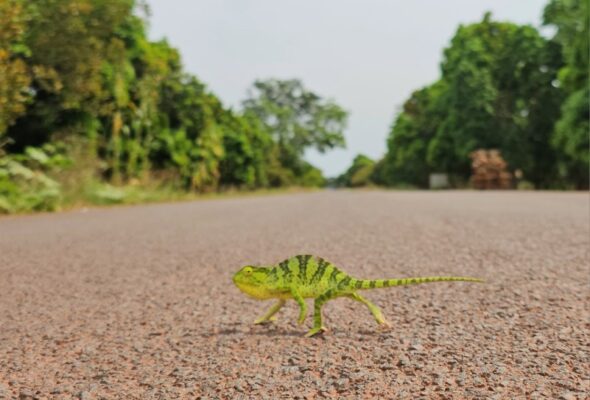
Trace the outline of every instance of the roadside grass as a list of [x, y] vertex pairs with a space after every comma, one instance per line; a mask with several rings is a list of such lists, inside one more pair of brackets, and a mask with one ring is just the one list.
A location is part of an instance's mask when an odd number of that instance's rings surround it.
[[135, 205], [140, 204], [174, 202], [191, 201], [213, 199], [247, 197], [318, 191], [321, 188], [294, 187], [250, 190], [230, 188], [204, 193], [185, 191], [166, 184], [150, 182], [149, 184], [132, 184], [120, 186], [116, 186], [106, 183], [96, 181], [88, 183], [77, 192], [70, 192], [64, 198], [59, 208], [60, 211], [95, 206]]
[[178, 175], [172, 171], [147, 172], [118, 185], [111, 184], [101, 171], [105, 171], [105, 164], [82, 144], [76, 143], [68, 147], [67, 157], [53, 148], [41, 149], [32, 148], [27, 150], [27, 154], [11, 157], [0, 154], [0, 215], [17, 215], [61, 211], [94, 206], [107, 206], [199, 200], [217, 198], [255, 196], [314, 191], [320, 188], [295, 187], [256, 189], [229, 187], [211, 189], [205, 192], [189, 190], [180, 183]]

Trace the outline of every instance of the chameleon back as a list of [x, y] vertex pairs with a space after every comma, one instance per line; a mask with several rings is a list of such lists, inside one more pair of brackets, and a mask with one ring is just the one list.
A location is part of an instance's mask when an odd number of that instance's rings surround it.
[[286, 290], [295, 287], [303, 298], [315, 298], [328, 290], [337, 286], [337, 282], [345, 279], [346, 274], [338, 269], [331, 263], [320, 257], [308, 255], [297, 255], [281, 262], [269, 271], [269, 277], [276, 282], [277, 287]]

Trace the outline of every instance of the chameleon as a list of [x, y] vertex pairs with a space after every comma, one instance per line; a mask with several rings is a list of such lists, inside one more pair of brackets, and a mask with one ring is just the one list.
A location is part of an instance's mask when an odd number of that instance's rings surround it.
[[254, 321], [255, 324], [262, 324], [274, 321], [276, 313], [285, 305], [287, 300], [292, 299], [299, 305], [299, 313], [298, 324], [302, 325], [305, 321], [307, 314], [307, 306], [304, 298], [314, 298], [313, 328], [304, 336], [310, 337], [328, 330], [322, 323], [322, 307], [327, 301], [339, 297], [346, 297], [366, 305], [378, 324], [386, 327], [390, 326], [383, 316], [380, 308], [359, 294], [360, 290], [417, 284], [433, 282], [452, 281], [483, 282], [483, 280], [469, 277], [443, 276], [371, 280], [355, 279], [339, 269], [332, 263], [320, 257], [309, 255], [298, 255], [287, 259], [275, 265], [265, 266], [245, 265], [233, 277], [233, 281], [237, 288], [249, 296], [260, 300], [273, 299], [279, 299], [264, 315]]

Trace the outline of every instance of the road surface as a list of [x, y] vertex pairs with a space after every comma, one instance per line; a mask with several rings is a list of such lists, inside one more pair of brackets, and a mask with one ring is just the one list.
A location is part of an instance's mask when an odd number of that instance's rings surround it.
[[[589, 198], [587, 193], [329, 191], [312, 193], [83, 210], [53, 214], [0, 218], [0, 398], [158, 399], [183, 398], [401, 398], [406, 399], [523, 398], [581, 399], [589, 395]], [[231, 275], [244, 264], [273, 263], [301, 252], [320, 255], [358, 278], [387, 278], [436, 275], [464, 275], [484, 278], [487, 283], [437, 283], [364, 292], [367, 297], [379, 305], [393, 328], [380, 330], [363, 304], [339, 298], [324, 306], [325, 322], [331, 330], [320, 338], [303, 338], [311, 323], [296, 325], [297, 306], [291, 301], [273, 326], [255, 326], [250, 323], [271, 304], [247, 298], [232, 285]]]

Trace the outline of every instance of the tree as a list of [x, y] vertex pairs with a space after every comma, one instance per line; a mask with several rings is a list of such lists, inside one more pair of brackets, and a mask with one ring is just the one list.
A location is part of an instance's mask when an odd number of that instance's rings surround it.
[[354, 159], [351, 165], [346, 172], [339, 176], [336, 180], [338, 186], [357, 187], [366, 186], [372, 183], [372, 180], [371, 180], [375, 165], [374, 161], [368, 157], [362, 154], [358, 154]]
[[25, 112], [27, 103], [31, 96], [28, 90], [31, 80], [31, 75], [25, 59], [31, 52], [23, 41], [26, 30], [26, 22], [27, 14], [25, 8], [25, 2], [21, 0], [5, 0], [0, 3], [0, 147], [2, 147], [2, 137], [9, 126], [13, 124], [15, 120]]
[[525, 177], [539, 187], [547, 187], [556, 182], [556, 156], [549, 139], [558, 114], [558, 108], [562, 98], [561, 90], [553, 85], [562, 61], [555, 45], [543, 38], [533, 27], [492, 21], [489, 12], [480, 23], [459, 27], [444, 55], [441, 65], [441, 79], [433, 85], [412, 94], [394, 123], [388, 141], [388, 152], [379, 168], [380, 177], [390, 184], [405, 183], [425, 187], [430, 172], [446, 172], [465, 182], [470, 174], [469, 153], [478, 148], [495, 148], [501, 150], [511, 168], [523, 170]]
[[224, 115], [222, 126], [224, 133], [223, 137], [225, 153], [220, 165], [221, 176], [219, 181], [222, 185], [246, 188], [265, 187], [269, 186], [268, 165], [271, 161], [273, 144], [270, 135], [261, 121], [251, 114], [240, 115], [228, 110]]
[[[526, 178], [540, 184], [545, 176], [551, 176], [554, 165], [554, 156], [548, 143], [552, 123], [557, 117], [555, 110], [560, 98], [560, 91], [551, 84], [561, 64], [551, 54], [551, 49], [546, 40], [532, 27], [491, 21], [490, 14], [486, 14], [482, 22], [460, 28], [446, 50], [442, 66], [442, 78], [449, 86], [442, 99], [446, 117], [437, 132], [437, 138], [429, 149], [429, 160], [432, 165], [444, 164], [445, 153], [450, 146], [443, 144], [450, 139], [454, 153], [446, 166], [447, 172], [467, 176], [469, 172], [469, 153], [477, 148], [499, 148], [512, 169], [523, 169]], [[546, 120], [542, 123], [537, 119], [540, 114]]]
[[[429, 173], [433, 171], [427, 161], [428, 147], [436, 134], [443, 117], [439, 111], [441, 94], [446, 90], [445, 81], [440, 81], [432, 85], [414, 92], [404, 104], [402, 111], [392, 126], [388, 140], [388, 151], [384, 159], [384, 163], [379, 169], [381, 178], [386, 184], [393, 185], [401, 184], [427, 187]], [[437, 168], [443, 168], [439, 164]]]
[[90, 159], [86, 166], [97, 169], [83, 175], [107, 180], [116, 185], [145, 183], [152, 173], [190, 190], [207, 191], [229, 186], [245, 188], [292, 185], [323, 185], [322, 172], [303, 160], [304, 150], [313, 146], [321, 151], [344, 144], [342, 133], [347, 113], [331, 101], [324, 100], [306, 89], [297, 81], [275, 81], [259, 82], [254, 86], [258, 96], [250, 98], [243, 113], [230, 110], [195, 77], [184, 72], [179, 52], [164, 40], [155, 42], [148, 39], [146, 22], [137, 12], [144, 3], [140, 0], [5, 0], [0, 3], [0, 135], [2, 184], [11, 199], [0, 208], [15, 210], [22, 207], [12, 207], [20, 197], [29, 196], [35, 187], [21, 189], [10, 166], [27, 167], [31, 155], [41, 154], [39, 148], [59, 143], [64, 158], [69, 151], [79, 159]]
[[278, 147], [280, 161], [283, 166], [293, 171], [296, 176], [302, 176], [306, 169], [305, 164], [302, 159], [305, 149], [314, 148], [321, 152], [336, 147], [341, 147], [345, 144], [343, 133], [347, 119], [347, 112], [330, 100], [324, 100], [318, 95], [306, 89], [299, 80], [284, 80], [270, 79], [265, 81], [258, 80], [254, 84], [247, 99], [243, 103], [245, 112], [253, 114], [264, 123]]
[[577, 188], [588, 188], [590, 160], [589, 151], [589, 121], [590, 117], [589, 106], [589, 57], [590, 39], [589, 35], [590, 15], [590, 6], [587, 0], [551, 0], [544, 11], [544, 24], [556, 26], [557, 30], [553, 41], [560, 45], [565, 64], [559, 71], [559, 80], [567, 96], [561, 107], [561, 115], [555, 126], [551, 142], [559, 154], [559, 160], [561, 177], [573, 183]]
[[217, 187], [221, 175], [220, 164], [224, 156], [223, 136], [224, 132], [223, 127], [225, 110], [219, 99], [212, 94], [207, 92], [205, 86], [194, 77], [185, 74], [166, 80], [163, 85], [159, 106], [161, 114], [161, 129], [152, 147], [153, 152], [152, 159], [155, 167], [170, 166], [178, 169], [183, 185], [187, 188], [203, 191], [213, 189]]
[[133, 0], [40, 0], [33, 2], [27, 2], [25, 45], [28, 50], [26, 62], [31, 75], [31, 81], [27, 90], [31, 97], [27, 112], [10, 127], [7, 134], [14, 141], [10, 148], [14, 151], [20, 151], [29, 145], [39, 145], [49, 140], [51, 135], [57, 132], [69, 132], [72, 128], [97, 115], [105, 92], [102, 82], [102, 69], [109, 41], [124, 19], [130, 15], [134, 4]]

